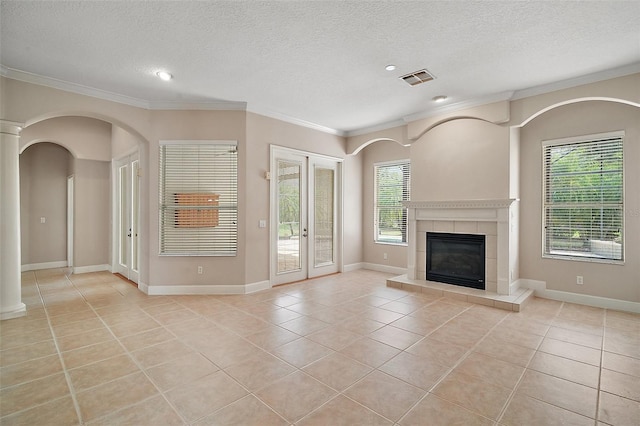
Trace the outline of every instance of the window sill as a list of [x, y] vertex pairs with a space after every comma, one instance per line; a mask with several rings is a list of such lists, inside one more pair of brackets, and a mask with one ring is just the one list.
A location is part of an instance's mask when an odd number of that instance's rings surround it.
[[572, 261], [591, 263], [595, 263], [617, 265], [622, 265], [626, 264], [624, 260], [617, 260], [576, 255], [575, 254], [571, 255], [549, 254], [544, 254], [541, 256], [545, 259]]
[[374, 239], [374, 244], [386, 245], [397, 246], [402, 246], [407, 247], [409, 243], [405, 242], [400, 242], [382, 241], [375, 241]]

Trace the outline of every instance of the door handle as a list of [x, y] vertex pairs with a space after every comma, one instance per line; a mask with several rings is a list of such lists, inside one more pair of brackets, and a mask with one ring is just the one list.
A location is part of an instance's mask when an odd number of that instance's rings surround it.
[[127, 236], [127, 237], [131, 237], [132, 235], [131, 229], [129, 229]]
[[307, 235], [307, 229], [305, 228], [303, 229], [303, 233], [302, 235], [303, 237], [307, 237], [308, 233]]

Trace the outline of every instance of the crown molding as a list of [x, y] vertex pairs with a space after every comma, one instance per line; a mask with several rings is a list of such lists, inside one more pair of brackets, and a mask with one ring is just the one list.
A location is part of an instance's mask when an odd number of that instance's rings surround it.
[[355, 130], [346, 132], [346, 137], [353, 137], [388, 129], [405, 125], [407, 123], [402, 119], [398, 119], [392, 121], [362, 128]]
[[464, 100], [430, 110], [409, 115], [403, 117], [404, 122], [407, 123], [426, 118], [443, 115], [449, 113], [497, 102], [508, 100], [511, 100], [514, 93], [513, 91], [508, 91], [495, 94]]
[[248, 105], [247, 108], [247, 112], [251, 112], [260, 115], [276, 119], [281, 121], [315, 130], [334, 135], [343, 137], [347, 136], [347, 132], [341, 130], [328, 127], [300, 119], [259, 107], [255, 107]]
[[516, 91], [511, 100], [516, 100], [561, 90], [611, 79], [633, 74], [640, 72], [640, 62], [585, 75], [560, 81]]
[[150, 110], [217, 110], [248, 111], [300, 126], [339, 136], [345, 136], [346, 132], [303, 120], [283, 114], [259, 108], [248, 108], [247, 102], [224, 101], [198, 102], [152, 102], [90, 87], [10, 68], [0, 65], [0, 75], [7, 78], [52, 88], [127, 105]]
[[201, 102], [154, 102], [86, 86], [57, 79], [10, 68], [0, 65], [0, 75], [7, 78], [52, 88], [109, 101], [149, 110], [246, 110], [246, 102], [221, 101]]
[[404, 125], [410, 122], [421, 119], [443, 115], [449, 113], [504, 100], [510, 100], [514, 92], [509, 91], [483, 97], [466, 100], [444, 106], [440, 106], [433, 109], [419, 112], [405, 116], [400, 119], [392, 121], [347, 132], [346, 133], [347, 137], [357, 136]]
[[0, 65], [0, 71], [1, 75], [7, 78], [56, 89], [110, 101], [140, 108], [149, 109], [149, 102], [136, 98], [82, 85], [40, 75], [10, 68]]
[[245, 111], [247, 110], [247, 102], [225, 101], [214, 101], [208, 102], [149, 102], [148, 109], [153, 110], [210, 110]]

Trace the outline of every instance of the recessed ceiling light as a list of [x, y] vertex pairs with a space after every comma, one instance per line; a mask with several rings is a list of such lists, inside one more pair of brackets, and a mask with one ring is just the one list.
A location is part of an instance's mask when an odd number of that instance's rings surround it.
[[396, 69], [396, 66], [392, 64], [390, 64], [385, 67], [385, 70], [390, 71], [392, 71]]
[[437, 96], [435, 96], [432, 100], [435, 102], [439, 103], [444, 102], [447, 98], [447, 96], [441, 95]]
[[164, 81], [168, 81], [172, 79], [174, 77], [168, 72], [164, 71], [160, 71], [156, 73], [157, 76]]

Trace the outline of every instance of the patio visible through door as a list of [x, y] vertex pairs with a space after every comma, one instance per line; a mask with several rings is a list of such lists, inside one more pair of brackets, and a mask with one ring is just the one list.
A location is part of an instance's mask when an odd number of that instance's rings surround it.
[[297, 281], [322, 275], [338, 272], [340, 256], [339, 232], [340, 182], [341, 160], [287, 149], [273, 147], [272, 152], [272, 180], [271, 184], [272, 204], [271, 234], [272, 252], [271, 278], [274, 285]]

